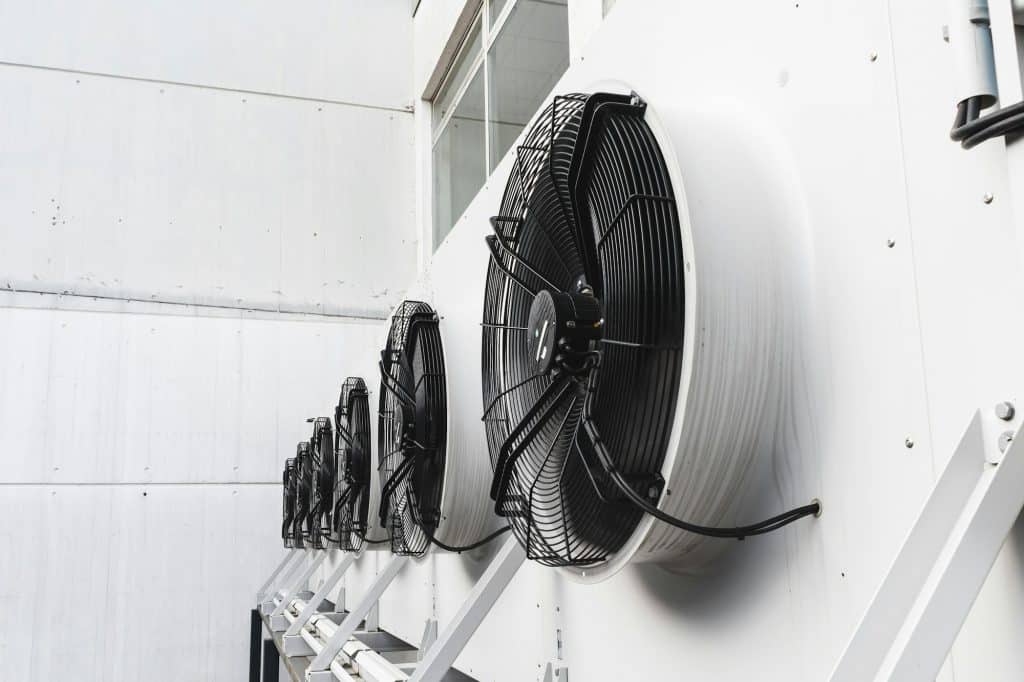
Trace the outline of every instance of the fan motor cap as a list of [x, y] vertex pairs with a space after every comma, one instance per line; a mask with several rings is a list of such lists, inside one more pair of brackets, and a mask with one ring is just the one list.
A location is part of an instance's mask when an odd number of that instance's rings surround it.
[[602, 307], [598, 299], [587, 293], [571, 293], [542, 290], [535, 297], [530, 309], [527, 339], [528, 351], [535, 362], [539, 373], [549, 373], [560, 364], [560, 360], [566, 354], [586, 352], [590, 347], [591, 343], [601, 338], [603, 329]]

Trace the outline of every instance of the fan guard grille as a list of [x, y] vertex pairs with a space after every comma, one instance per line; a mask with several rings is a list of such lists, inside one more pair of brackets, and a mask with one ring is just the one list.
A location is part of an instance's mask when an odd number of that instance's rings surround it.
[[311, 519], [312, 485], [313, 472], [312, 457], [308, 441], [301, 441], [296, 447], [296, 495], [294, 529], [297, 541], [302, 546], [306, 546], [309, 541], [312, 547], [316, 547], [316, 543], [312, 543], [313, 538], [313, 530], [310, 523]]
[[371, 465], [370, 418], [367, 386], [362, 378], [350, 377], [343, 383], [338, 404], [335, 410], [335, 448], [337, 456], [337, 474], [335, 492], [335, 519], [338, 543], [340, 548], [347, 551], [360, 551], [366, 536], [369, 507]]
[[447, 407], [444, 362], [437, 315], [427, 303], [405, 300], [394, 313], [385, 348], [381, 354], [381, 383], [379, 403], [379, 466], [382, 489], [379, 514], [381, 523], [390, 533], [392, 551], [397, 554], [419, 555], [425, 552], [439, 523], [446, 454]]
[[[661, 471], [672, 429], [681, 374], [684, 316], [682, 235], [667, 166], [645, 117], [645, 104], [634, 96], [574, 94], [556, 97], [523, 139], [488, 241], [492, 254], [485, 291], [482, 353], [484, 422], [495, 478], [492, 494], [498, 514], [507, 517], [530, 558], [551, 566], [586, 566], [604, 561], [621, 548], [639, 524], [643, 513], [617, 496], [596, 459], [591, 434], [599, 434], [615, 464], [637, 490], [656, 496], [662, 493]], [[589, 354], [581, 367], [547, 374], [536, 371], [540, 348], [528, 339], [532, 301], [542, 290], [570, 295], [591, 294], [603, 307], [602, 338], [588, 342]]]
[[296, 466], [296, 458], [287, 458], [283, 472], [282, 537], [286, 548], [302, 547], [301, 534], [297, 536], [295, 529], [297, 485]]

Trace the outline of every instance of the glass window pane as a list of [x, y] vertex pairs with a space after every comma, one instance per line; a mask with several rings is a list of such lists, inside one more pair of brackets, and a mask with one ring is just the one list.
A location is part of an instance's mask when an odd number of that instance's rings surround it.
[[486, 178], [483, 68], [477, 71], [433, 148], [433, 160], [434, 248], [438, 246], [482, 186]]
[[489, 119], [491, 151], [491, 171], [497, 165], [568, 67], [569, 55], [567, 6], [559, 0], [519, 0], [492, 45], [487, 59], [490, 79]]
[[489, 6], [490, 26], [493, 27], [504, 7], [508, 4], [508, 0], [489, 0]]
[[432, 110], [432, 131], [435, 136], [447, 111], [455, 104], [454, 100], [460, 88], [465, 82], [472, 68], [482, 49], [481, 26], [481, 19], [477, 19], [474, 24], [455, 62], [446, 77], [443, 85], [433, 101]]

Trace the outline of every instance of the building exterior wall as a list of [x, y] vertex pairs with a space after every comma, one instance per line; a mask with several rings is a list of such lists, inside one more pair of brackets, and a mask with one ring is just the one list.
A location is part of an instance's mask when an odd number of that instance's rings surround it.
[[385, 317], [416, 268], [411, 19], [407, 2], [318, 1], [301, 4], [214, 2], [136, 3], [111, 0], [87, 3], [0, 3], [0, 416], [0, 592], [8, 606], [0, 620], [0, 676], [4, 679], [155, 680], [244, 680], [248, 672], [248, 618], [255, 590], [279, 559], [282, 461], [308, 433], [307, 417], [330, 414], [344, 376], [361, 373], [371, 381]]

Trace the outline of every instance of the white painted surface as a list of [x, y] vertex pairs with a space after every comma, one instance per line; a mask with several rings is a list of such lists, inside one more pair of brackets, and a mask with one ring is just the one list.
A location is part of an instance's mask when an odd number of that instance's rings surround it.
[[9, 0], [0, 4], [0, 57], [2, 61], [268, 92], [400, 109], [410, 105], [411, 14], [407, 0], [313, 0], [298, 7], [269, 0], [241, 3], [186, 0], [170, 3], [140, 3], [129, 0], [94, 0], [88, 3], [42, 0], [28, 4]]

